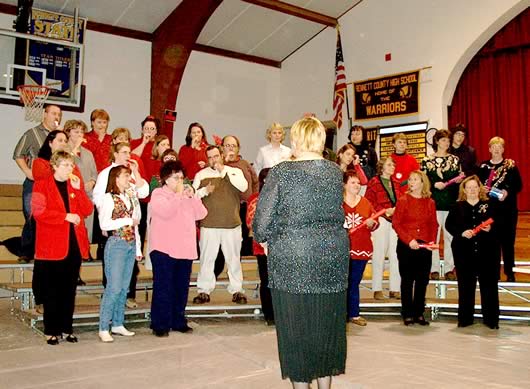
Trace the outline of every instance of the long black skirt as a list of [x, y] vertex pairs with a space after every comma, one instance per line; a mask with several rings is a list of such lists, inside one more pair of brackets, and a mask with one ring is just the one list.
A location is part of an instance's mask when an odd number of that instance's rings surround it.
[[298, 294], [272, 289], [273, 307], [277, 333], [279, 355], [282, 377], [297, 382], [310, 382], [316, 378], [343, 374], [345, 370], [346, 352], [347, 348], [346, 339], [346, 291], [335, 293], [309, 294]]

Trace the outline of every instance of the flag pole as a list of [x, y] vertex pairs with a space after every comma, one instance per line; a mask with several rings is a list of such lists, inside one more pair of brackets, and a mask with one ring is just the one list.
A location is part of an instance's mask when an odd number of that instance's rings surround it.
[[349, 125], [348, 132], [352, 127], [352, 118], [350, 114], [349, 105], [348, 88], [346, 83], [345, 99], [346, 101], [347, 113]]

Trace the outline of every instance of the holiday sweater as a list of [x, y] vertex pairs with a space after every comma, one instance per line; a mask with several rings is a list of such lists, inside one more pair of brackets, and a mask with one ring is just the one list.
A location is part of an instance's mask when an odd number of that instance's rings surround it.
[[344, 228], [348, 229], [348, 233], [350, 245], [350, 259], [355, 260], [368, 260], [372, 258], [373, 250], [373, 246], [371, 238], [371, 231], [366, 225], [353, 231], [353, 229], [360, 225], [375, 212], [370, 202], [362, 196], [357, 205], [354, 207], [349, 206], [346, 202], [343, 202], [343, 207], [345, 214]]

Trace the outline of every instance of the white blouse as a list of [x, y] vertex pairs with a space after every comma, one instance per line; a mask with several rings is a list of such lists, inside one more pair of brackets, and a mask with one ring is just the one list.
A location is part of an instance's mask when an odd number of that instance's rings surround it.
[[[130, 193], [134, 196], [131, 201], [130, 195], [123, 194], [119, 194], [120, 199], [123, 201], [127, 209], [130, 210], [134, 203], [133, 213], [132, 217], [121, 218], [117, 219], [112, 219], [112, 215], [114, 210], [114, 200], [111, 193], [105, 193], [98, 208], [98, 216], [101, 230], [106, 231], [110, 231], [118, 229], [125, 226], [133, 226], [133, 219], [141, 220], [141, 209], [137, 198], [135, 192], [131, 190]], [[140, 235], [139, 237], [138, 225], [134, 227], [135, 230], [136, 256], [142, 256]]]
[[260, 171], [265, 168], [271, 168], [280, 162], [285, 161], [289, 159], [291, 155], [291, 149], [281, 143], [279, 148], [276, 148], [269, 144], [260, 148], [254, 166], [257, 175], [259, 175]]

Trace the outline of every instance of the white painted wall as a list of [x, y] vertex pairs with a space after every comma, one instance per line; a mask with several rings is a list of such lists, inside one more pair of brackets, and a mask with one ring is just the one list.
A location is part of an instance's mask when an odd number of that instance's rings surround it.
[[[341, 32], [347, 80], [355, 81], [432, 66], [432, 69], [423, 72], [420, 87], [420, 115], [386, 120], [373, 120], [360, 123], [365, 126], [386, 125], [422, 120], [428, 120], [431, 126], [440, 128], [447, 125], [446, 105], [450, 103], [458, 79], [472, 57], [502, 26], [530, 5], [530, 1], [524, 0], [379, 0], [362, 2], [340, 19]], [[334, 29], [328, 28], [283, 63], [281, 74], [281, 117], [283, 123], [291, 123], [300, 117], [301, 112], [314, 111], [320, 119], [329, 120], [334, 116], [332, 111], [336, 34]], [[346, 143], [348, 124], [346, 120], [338, 136], [338, 145]], [[385, 53], [392, 53], [392, 61], [384, 62]], [[349, 93], [351, 107], [352, 92], [350, 86]]]
[[[150, 98], [151, 44], [148, 42], [95, 32], [90, 30], [86, 33], [84, 71], [84, 84], [87, 84], [85, 113], [63, 112], [63, 123], [69, 119], [81, 119], [90, 124], [89, 116], [91, 111], [96, 108], [103, 108], [107, 110], [111, 117], [110, 129], [122, 126], [129, 128], [136, 138], [140, 133], [140, 122], [149, 114]], [[0, 176], [0, 183], [21, 183], [25, 178], [12, 159], [14, 147], [25, 130], [34, 126], [32, 122], [25, 122], [22, 107], [0, 104], [0, 132], [2, 136], [0, 147], [0, 165], [2, 169]], [[0, 28], [11, 29], [14, 16], [0, 13]]]
[[254, 161], [260, 146], [266, 143], [265, 132], [269, 124], [280, 119], [280, 69], [194, 51], [190, 57], [183, 76], [177, 100], [177, 120], [174, 125], [173, 145], [177, 150], [183, 144], [189, 124], [193, 122], [199, 122], [204, 126], [209, 143], [213, 142], [212, 134], [220, 136], [235, 135], [240, 139], [242, 156], [250, 162]]

